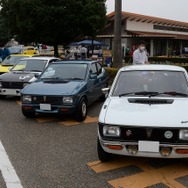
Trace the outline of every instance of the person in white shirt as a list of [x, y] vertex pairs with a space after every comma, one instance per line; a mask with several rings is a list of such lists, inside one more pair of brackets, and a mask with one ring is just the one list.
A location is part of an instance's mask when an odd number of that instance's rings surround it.
[[133, 56], [133, 65], [139, 65], [148, 64], [148, 59], [145, 49], [145, 43], [144, 41], [140, 41], [138, 49], [134, 51]]

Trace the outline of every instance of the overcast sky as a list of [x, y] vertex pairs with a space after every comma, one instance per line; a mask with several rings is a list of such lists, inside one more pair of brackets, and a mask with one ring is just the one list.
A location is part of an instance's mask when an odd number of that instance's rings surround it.
[[[155, 16], [163, 18], [188, 22], [188, 0], [122, 0], [123, 4], [122, 10], [124, 11], [141, 14], [152, 16]], [[114, 11], [114, 6], [115, 0], [107, 0], [106, 5], [107, 3], [107, 12], [109, 13], [113, 11]]]

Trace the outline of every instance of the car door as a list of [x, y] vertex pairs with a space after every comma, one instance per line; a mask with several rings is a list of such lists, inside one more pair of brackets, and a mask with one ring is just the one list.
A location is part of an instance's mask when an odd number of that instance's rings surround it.
[[98, 78], [97, 91], [98, 96], [99, 98], [102, 94], [102, 88], [105, 88], [107, 83], [107, 75], [106, 77], [105, 72], [102, 66], [99, 62], [96, 62], [97, 72], [97, 80]]
[[98, 89], [97, 87], [99, 82], [98, 77], [98, 73], [96, 65], [96, 63], [93, 63], [90, 65], [89, 74], [87, 86], [88, 94], [88, 102], [91, 103], [95, 101], [98, 97]]

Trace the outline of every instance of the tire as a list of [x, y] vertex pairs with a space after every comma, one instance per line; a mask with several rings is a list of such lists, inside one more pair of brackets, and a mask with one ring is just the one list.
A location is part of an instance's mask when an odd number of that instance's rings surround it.
[[0, 95], [0, 99], [5, 99], [6, 97], [6, 95]]
[[98, 157], [101, 162], [106, 162], [112, 159], [112, 154], [108, 153], [104, 151], [98, 138], [97, 143], [97, 147]]
[[22, 113], [25, 117], [30, 118], [34, 118], [35, 116], [35, 112], [29, 112], [22, 109]]
[[99, 97], [99, 99], [102, 103], [103, 102], [106, 100], [106, 97], [103, 93], [103, 95]]
[[82, 98], [80, 101], [76, 111], [74, 115], [75, 120], [80, 121], [84, 121], [86, 119], [87, 115], [87, 102], [85, 98]]

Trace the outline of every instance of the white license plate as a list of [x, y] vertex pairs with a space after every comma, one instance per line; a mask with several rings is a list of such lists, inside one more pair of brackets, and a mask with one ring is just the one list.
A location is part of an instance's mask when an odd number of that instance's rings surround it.
[[51, 110], [51, 104], [40, 104], [40, 110], [52, 111]]
[[139, 141], [139, 149], [138, 147], [139, 151], [144, 152], [159, 152], [159, 142], [155, 141]]

